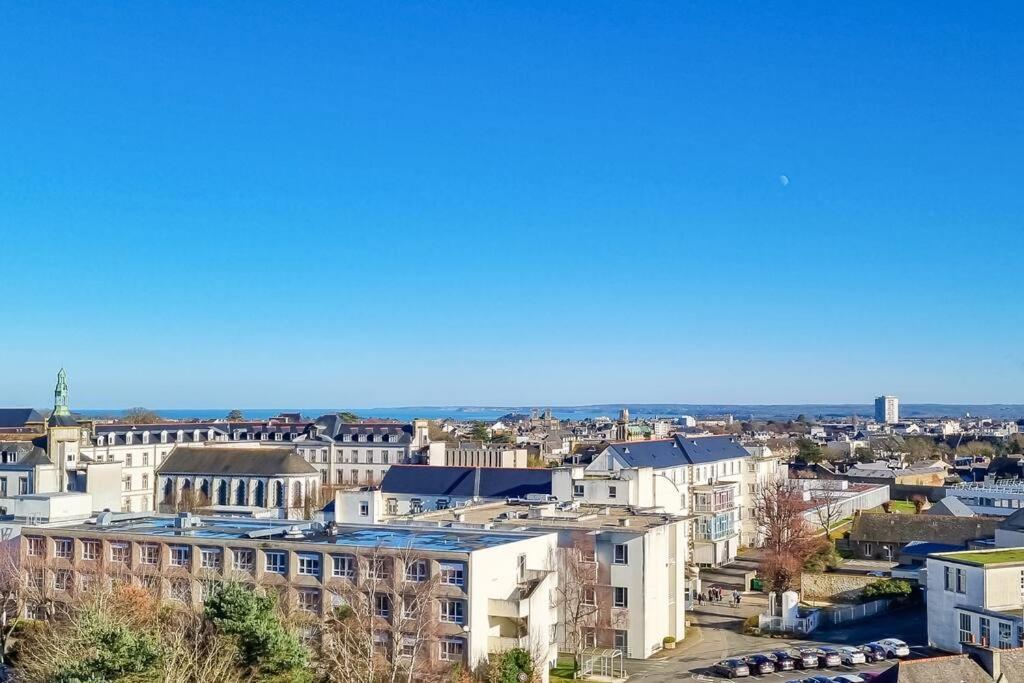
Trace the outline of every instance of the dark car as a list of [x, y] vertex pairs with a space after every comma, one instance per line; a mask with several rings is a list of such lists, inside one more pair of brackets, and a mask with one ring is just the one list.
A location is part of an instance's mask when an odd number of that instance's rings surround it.
[[776, 651], [766, 654], [775, 664], [777, 671], [787, 671], [794, 670], [797, 666], [796, 660], [792, 655], [785, 651]]
[[773, 673], [776, 667], [774, 661], [766, 655], [762, 654], [755, 654], [747, 657], [744, 660], [748, 666], [750, 672], [754, 674], [762, 674]]
[[873, 680], [881, 676], [881, 672], [859, 672], [858, 675], [866, 682]]
[[794, 659], [795, 667], [802, 669], [813, 669], [818, 668], [819, 664], [817, 653], [809, 650], [791, 649], [784, 652]]
[[717, 674], [728, 678], [745, 677], [750, 675], [750, 670], [747, 664], [742, 659], [727, 659], [715, 663], [712, 668], [713, 672]]
[[877, 643], [873, 642], [860, 646], [859, 649], [864, 653], [866, 662], [875, 662], [884, 661], [886, 658], [886, 653], [884, 648]]
[[802, 679], [801, 683], [832, 683], [832, 679], [827, 676], [822, 676], [814, 676]]

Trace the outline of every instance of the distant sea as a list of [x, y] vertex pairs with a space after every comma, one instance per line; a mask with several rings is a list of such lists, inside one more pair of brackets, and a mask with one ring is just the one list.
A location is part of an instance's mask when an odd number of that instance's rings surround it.
[[[550, 410], [557, 418], [579, 420], [601, 416], [615, 417], [620, 409], [627, 408], [634, 417], [675, 417], [686, 415], [702, 418], [727, 415], [740, 419], [791, 419], [801, 415], [823, 420], [853, 416], [868, 417], [873, 415], [873, 404], [789, 404], [767, 405], [719, 404], [599, 404], [575, 406], [551, 406]], [[407, 422], [415, 418], [471, 420], [495, 420], [509, 413], [529, 414], [532, 409], [545, 410], [545, 406], [409, 406], [386, 408], [273, 408], [243, 409], [242, 413], [248, 419], [264, 419], [286, 412], [299, 412], [308, 418], [334, 412], [348, 411], [365, 418], [389, 418]], [[908, 418], [939, 417], [987, 417], [1001, 419], [1024, 419], [1024, 404], [959, 405], [955, 404], [900, 404], [900, 416]], [[231, 410], [223, 408], [164, 409], [154, 408], [154, 412], [168, 419], [213, 419], [225, 417]], [[124, 414], [124, 409], [88, 409], [74, 411], [86, 417], [116, 417]]]

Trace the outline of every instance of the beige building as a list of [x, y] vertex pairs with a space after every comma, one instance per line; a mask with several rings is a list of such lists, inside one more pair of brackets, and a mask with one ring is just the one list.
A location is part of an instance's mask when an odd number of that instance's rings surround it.
[[439, 448], [442, 444], [433, 444], [428, 450], [428, 464], [445, 466], [466, 467], [521, 468], [527, 467], [527, 449], [504, 444], [475, 442], [461, 442], [457, 444], [443, 444], [443, 451]]

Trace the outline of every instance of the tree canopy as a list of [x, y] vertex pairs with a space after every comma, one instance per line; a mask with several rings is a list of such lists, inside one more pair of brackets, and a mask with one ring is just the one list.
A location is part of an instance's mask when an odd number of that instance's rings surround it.
[[158, 422], [162, 419], [160, 415], [153, 411], [142, 407], [134, 407], [127, 410], [120, 421], [131, 424], [145, 424]]
[[245, 419], [243, 414], [241, 410], [237, 409], [232, 409], [228, 414], [225, 419], [231, 422], [243, 421]]

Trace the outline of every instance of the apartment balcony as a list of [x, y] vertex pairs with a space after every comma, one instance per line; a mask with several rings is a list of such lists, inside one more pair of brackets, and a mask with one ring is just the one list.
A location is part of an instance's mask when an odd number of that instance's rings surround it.
[[701, 514], [715, 514], [731, 510], [736, 508], [737, 504], [733, 498], [726, 501], [702, 501], [699, 497], [695, 497], [693, 508], [694, 513]]
[[514, 599], [488, 599], [488, 612], [489, 616], [513, 619], [524, 619], [529, 617], [530, 612], [528, 600]]
[[703, 532], [705, 531], [700, 531], [695, 534], [695, 540], [698, 542], [718, 542], [738, 535], [738, 530], [730, 528], [730, 529]]
[[496, 653], [505, 652], [516, 648], [529, 649], [529, 638], [525, 636], [521, 637], [510, 637], [490, 636], [488, 639], [488, 653]]

